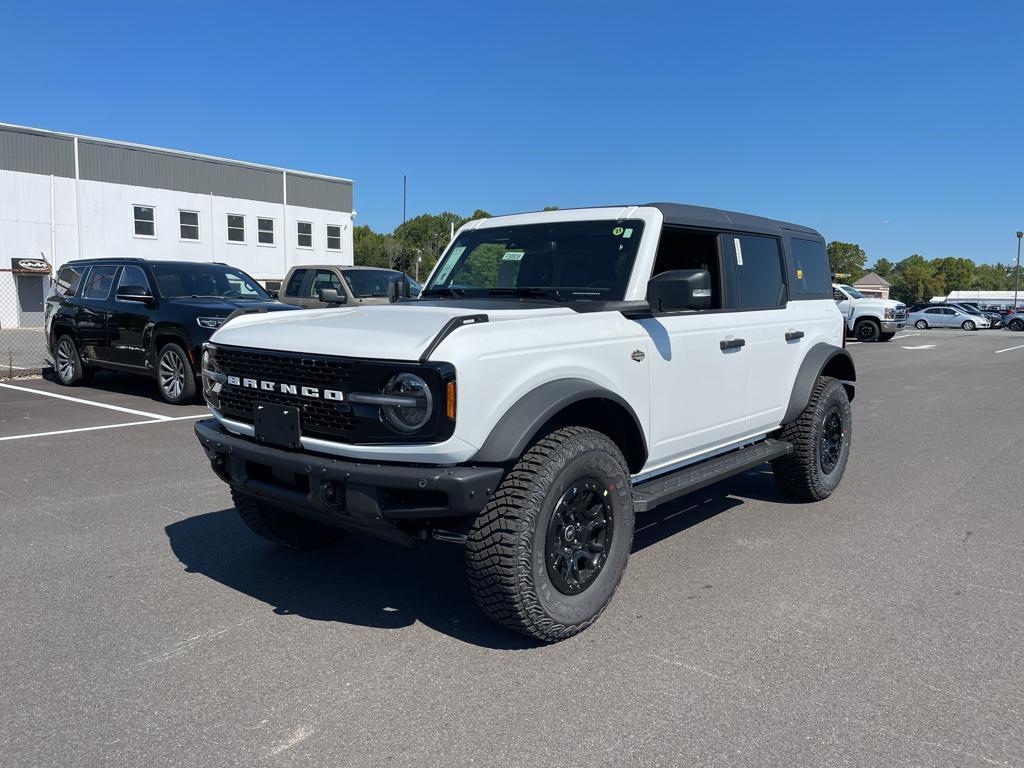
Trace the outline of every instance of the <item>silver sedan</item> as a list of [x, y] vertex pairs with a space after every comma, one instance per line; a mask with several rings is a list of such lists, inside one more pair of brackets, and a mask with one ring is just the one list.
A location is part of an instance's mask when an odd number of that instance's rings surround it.
[[907, 324], [919, 329], [936, 328], [961, 328], [965, 330], [975, 330], [981, 328], [988, 328], [990, 324], [989, 320], [983, 316], [973, 315], [959, 309], [949, 306], [937, 306], [924, 308], [908, 314]]

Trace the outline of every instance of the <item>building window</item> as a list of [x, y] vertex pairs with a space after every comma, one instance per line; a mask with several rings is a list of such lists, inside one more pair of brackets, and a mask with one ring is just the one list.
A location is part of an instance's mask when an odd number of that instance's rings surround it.
[[138, 237], [155, 237], [155, 221], [154, 208], [150, 206], [133, 205], [134, 236]]
[[179, 210], [179, 219], [180, 239], [188, 241], [199, 241], [200, 237], [199, 232], [199, 216], [198, 212], [193, 211]]
[[297, 222], [298, 244], [298, 248], [313, 248], [313, 237], [312, 232], [313, 226], [311, 222], [303, 222]]
[[263, 245], [274, 245], [275, 240], [274, 231], [274, 220], [270, 218], [257, 218], [258, 232], [258, 244]]
[[327, 225], [327, 249], [339, 251], [341, 250], [341, 227], [334, 225]]
[[227, 236], [228, 242], [245, 243], [245, 218], [243, 215], [231, 214], [227, 214]]

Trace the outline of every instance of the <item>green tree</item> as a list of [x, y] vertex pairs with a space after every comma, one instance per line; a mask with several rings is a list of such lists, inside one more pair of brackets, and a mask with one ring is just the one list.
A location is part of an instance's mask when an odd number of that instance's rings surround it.
[[936, 275], [933, 266], [920, 255], [914, 254], [898, 263], [894, 268], [891, 293], [891, 297], [909, 304], [928, 300], [932, 297], [943, 293], [944, 284], [942, 278]]
[[942, 293], [947, 294], [952, 291], [969, 289], [977, 267], [972, 260], [965, 258], [945, 257], [931, 260], [931, 265], [935, 274], [942, 282]]
[[879, 258], [874, 265], [869, 269], [881, 277], [886, 278], [892, 273], [894, 266], [892, 262], [884, 258]]
[[1000, 263], [994, 264], [983, 263], [976, 265], [970, 286], [972, 289], [997, 291], [1010, 289], [1010, 276], [1011, 268]]
[[852, 283], [861, 277], [864, 273], [864, 266], [866, 262], [866, 254], [858, 244], [833, 241], [828, 244], [827, 249], [832, 275], [846, 275], [844, 279]]
[[544, 206], [542, 210], [545, 211], [554, 211], [559, 210], [559, 206], [555, 205], [552, 205], [548, 206]]

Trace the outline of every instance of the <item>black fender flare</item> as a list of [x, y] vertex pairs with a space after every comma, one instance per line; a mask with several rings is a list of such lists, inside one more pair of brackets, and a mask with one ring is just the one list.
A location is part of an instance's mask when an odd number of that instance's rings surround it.
[[147, 358], [150, 362], [150, 366], [155, 370], [159, 353], [157, 338], [168, 337], [174, 338], [190, 358], [190, 362], [195, 369], [197, 361], [191, 359], [195, 356], [193, 345], [193, 340], [189, 338], [188, 331], [176, 323], [158, 324], [151, 325], [144, 331], [143, 346], [147, 348]]
[[796, 377], [787, 409], [781, 424], [785, 425], [795, 421], [807, 406], [817, 379], [829, 368], [829, 374], [843, 382], [851, 402], [854, 396], [854, 388], [852, 382], [856, 381], [856, 373], [853, 359], [846, 349], [825, 343], [819, 343], [812, 347], [804, 358]]
[[538, 432], [561, 411], [578, 402], [595, 399], [610, 401], [627, 413], [642, 442], [643, 461], [646, 461], [647, 449], [645, 434], [634, 410], [627, 401], [618, 394], [584, 379], [568, 378], [553, 381], [540, 385], [520, 398], [503, 414], [471, 461], [483, 463], [506, 463], [518, 459], [527, 449]]

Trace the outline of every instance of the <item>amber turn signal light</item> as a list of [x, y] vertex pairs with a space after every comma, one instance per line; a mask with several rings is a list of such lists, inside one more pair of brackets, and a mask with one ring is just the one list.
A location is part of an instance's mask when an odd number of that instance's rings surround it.
[[454, 421], [455, 417], [456, 399], [456, 385], [454, 381], [449, 381], [446, 386], [446, 414], [448, 419]]

